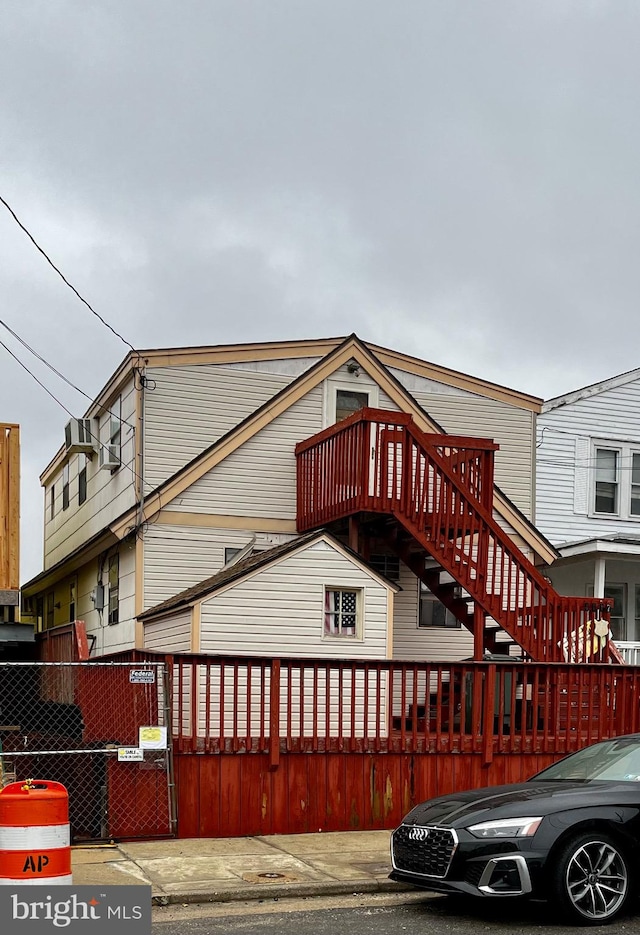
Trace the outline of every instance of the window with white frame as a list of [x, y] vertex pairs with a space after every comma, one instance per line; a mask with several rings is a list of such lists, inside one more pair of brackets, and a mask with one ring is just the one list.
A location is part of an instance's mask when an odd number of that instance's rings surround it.
[[108, 623], [111, 625], [119, 623], [119, 556], [117, 554], [109, 556], [108, 573], [109, 592], [108, 597]]
[[355, 377], [353, 382], [346, 380], [327, 380], [325, 384], [324, 418], [326, 426], [332, 425], [348, 417], [364, 407], [379, 407], [379, 386], [369, 383], [359, 383]]
[[618, 514], [619, 492], [619, 460], [620, 452], [614, 449], [604, 448], [595, 448], [595, 501], [594, 505], [596, 513]]
[[121, 410], [121, 399], [119, 396], [113, 403], [109, 412], [108, 432], [108, 452], [109, 460], [121, 462], [121, 440], [122, 434], [121, 429], [122, 425]]
[[89, 460], [86, 455], [79, 455], [80, 459], [84, 458], [84, 462], [80, 461], [79, 463], [78, 484], [78, 504], [81, 505], [87, 500], [87, 468]]
[[640, 450], [624, 444], [616, 445], [607, 443], [595, 445], [593, 455], [593, 464], [592, 513], [602, 516], [613, 516], [624, 519], [640, 519]]
[[326, 587], [324, 597], [324, 636], [328, 638], [360, 638], [361, 630], [361, 590]]

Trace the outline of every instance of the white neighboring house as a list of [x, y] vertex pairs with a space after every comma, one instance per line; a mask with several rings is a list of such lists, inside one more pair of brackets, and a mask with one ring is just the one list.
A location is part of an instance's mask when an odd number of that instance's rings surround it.
[[559, 593], [611, 598], [613, 602], [612, 631], [618, 647], [628, 662], [640, 664], [640, 368], [546, 401], [538, 418], [536, 520], [538, 526], [560, 552], [561, 557], [547, 572]]
[[[283, 559], [276, 551], [277, 563], [245, 568], [247, 579], [196, 603], [188, 621], [172, 619], [171, 633], [162, 630], [165, 614], [157, 606], [212, 578], [241, 554], [276, 549], [298, 537], [295, 446], [364, 406], [410, 415], [421, 431], [492, 438], [501, 445], [495, 460], [494, 518], [522, 553], [539, 565], [552, 562], [557, 553], [531, 522], [534, 505], [535, 427], [540, 399], [388, 349], [370, 345], [352, 335], [346, 338], [139, 351], [128, 355], [80, 421], [40, 477], [45, 491], [44, 570], [22, 587], [26, 610], [41, 631], [79, 619], [85, 621], [94, 657], [130, 648], [273, 654], [287, 648], [291, 655], [328, 652], [376, 658], [457, 660], [473, 655], [473, 636], [432, 595], [398, 556], [375, 550], [367, 556], [368, 571], [328, 538]], [[327, 594], [356, 592], [356, 626], [334, 642], [325, 631]], [[264, 634], [257, 625], [223, 632], [210, 624], [210, 612], [251, 617], [251, 602], [260, 584], [258, 615], [272, 613], [279, 623]], [[293, 626], [290, 639], [279, 641], [285, 622], [304, 619], [313, 594], [316, 629]], [[382, 588], [387, 596], [378, 613], [368, 598]], [[284, 573], [298, 562], [295, 580]]]

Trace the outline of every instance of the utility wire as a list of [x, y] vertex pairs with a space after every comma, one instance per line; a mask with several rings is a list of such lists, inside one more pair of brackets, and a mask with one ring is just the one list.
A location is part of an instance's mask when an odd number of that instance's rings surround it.
[[21, 221], [13, 209], [4, 198], [0, 194], [0, 203], [2, 203], [11, 215], [17, 224], [30, 240], [47, 262], [60, 277], [67, 286], [98, 320], [126, 345], [130, 348], [133, 353], [137, 353], [132, 344], [128, 341], [100, 315], [65, 276], [35, 239], [31, 233]]
[[[1, 339], [0, 345], [36, 382], [71, 418], [76, 418], [63, 402], [57, 398], [48, 388], [20, 359]], [[137, 479], [143, 484], [145, 483], [133, 466], [131, 462], [126, 462], [120, 461], [121, 466], [129, 469], [135, 479]], [[108, 446], [101, 442], [99, 437], [90, 432], [90, 436], [100, 448], [108, 448]]]
[[[93, 402], [93, 398], [87, 393], [76, 385], [66, 377], [33, 348], [0, 318], [0, 326], [4, 327], [15, 339], [33, 355], [53, 372], [58, 377], [83, 396]], [[117, 420], [135, 430], [134, 425], [119, 416]], [[108, 411], [106, 407], [100, 406], [103, 412]], [[15, 358], [23, 366], [20, 360]]]
[[74, 418], [73, 413], [47, 388], [45, 384], [41, 382], [39, 378], [32, 373], [29, 369], [10, 349], [1, 339], [0, 344], [15, 361], [32, 377], [49, 396], [73, 418]]

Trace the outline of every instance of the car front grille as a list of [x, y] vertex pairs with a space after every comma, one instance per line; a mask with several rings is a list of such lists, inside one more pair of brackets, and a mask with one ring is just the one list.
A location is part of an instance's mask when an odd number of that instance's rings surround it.
[[452, 830], [429, 826], [401, 825], [392, 835], [392, 861], [395, 869], [419, 875], [442, 878], [446, 876], [451, 863], [457, 842], [455, 834]]

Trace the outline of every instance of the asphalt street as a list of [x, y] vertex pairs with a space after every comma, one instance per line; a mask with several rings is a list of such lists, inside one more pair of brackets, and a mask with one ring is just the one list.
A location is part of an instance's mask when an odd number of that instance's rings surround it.
[[153, 935], [220, 935], [230, 933], [241, 935], [337, 935], [346, 931], [351, 935], [474, 935], [491, 932], [503, 935], [568, 935], [579, 932], [604, 933], [611, 935], [640, 935], [640, 906], [637, 915], [625, 917], [613, 925], [586, 928], [561, 925], [554, 916], [552, 907], [542, 903], [470, 902], [458, 897], [392, 896], [356, 896], [328, 899], [287, 900], [246, 903], [241, 906], [174, 906], [154, 910]]

